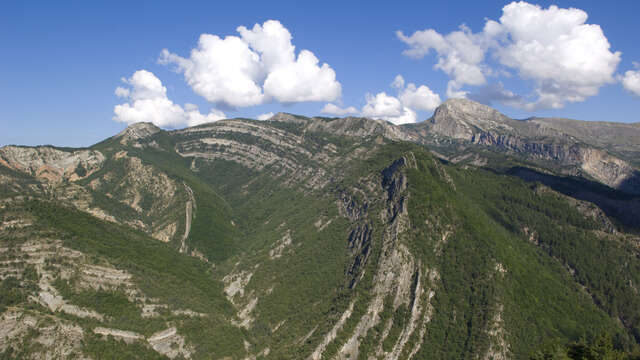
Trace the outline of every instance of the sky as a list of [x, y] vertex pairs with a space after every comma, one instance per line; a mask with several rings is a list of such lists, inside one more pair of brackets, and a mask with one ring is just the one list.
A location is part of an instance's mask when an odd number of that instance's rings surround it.
[[426, 120], [440, 103], [451, 97], [465, 97], [491, 105], [512, 118], [563, 117], [594, 121], [640, 122], [640, 29], [636, 21], [640, 6], [637, 0], [512, 2], [508, 1], [315, 1], [207, 2], [143, 1], [6, 1], [0, 3], [0, 145], [15, 144], [81, 147], [94, 144], [138, 121], [149, 121], [169, 130], [231, 117], [266, 118], [279, 111], [311, 116], [367, 116], [400, 124]]

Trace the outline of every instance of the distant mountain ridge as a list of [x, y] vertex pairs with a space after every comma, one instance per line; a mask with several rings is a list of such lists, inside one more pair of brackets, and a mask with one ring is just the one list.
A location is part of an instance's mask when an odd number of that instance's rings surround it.
[[[579, 120], [533, 118], [525, 120], [513, 120], [487, 106], [464, 99], [450, 99], [437, 108], [432, 118], [410, 127], [418, 141], [438, 150], [443, 149], [455, 158], [466, 152], [465, 147], [473, 145], [480, 145], [493, 150], [507, 152], [535, 162], [539, 165], [557, 167], [563, 174], [583, 175], [617, 189], [636, 194], [640, 193], [640, 174], [637, 163], [640, 158], [640, 123], [631, 124], [578, 121]], [[456, 150], [448, 150], [447, 147], [456, 147]]]
[[[16, 358], [269, 359], [368, 359], [531, 358], [549, 344], [564, 344], [605, 334], [626, 352], [640, 349], [640, 216], [640, 197], [634, 194], [632, 154], [639, 150], [627, 125], [588, 125], [570, 120], [548, 125], [546, 119], [513, 120], [486, 106], [464, 100], [448, 100], [424, 123], [396, 126], [385, 121], [353, 117], [344, 118], [308, 117], [279, 113], [268, 120], [230, 119], [167, 132], [149, 123], [134, 124], [88, 149], [10, 146], [0, 147], [0, 357]], [[595, 128], [608, 132], [597, 139]]]
[[409, 141], [424, 144], [440, 153], [448, 153], [447, 158], [455, 159], [466, 153], [469, 146], [480, 145], [492, 150], [509, 153], [537, 163], [543, 167], [545, 162], [560, 170], [562, 174], [585, 176], [617, 189], [640, 195], [640, 123], [622, 123], [596, 122], [551, 118], [531, 118], [524, 120], [512, 119], [485, 105], [466, 99], [450, 99], [438, 107], [431, 118], [421, 123], [400, 126], [396, 126], [385, 121], [353, 117], [341, 118], [311, 118], [283, 113], [276, 114], [268, 120], [302, 125], [309, 131], [325, 131], [333, 134], [360, 137], [378, 135], [394, 140]]

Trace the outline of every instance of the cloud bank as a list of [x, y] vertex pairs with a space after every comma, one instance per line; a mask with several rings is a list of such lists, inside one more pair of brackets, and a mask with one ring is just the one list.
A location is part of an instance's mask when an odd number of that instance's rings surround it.
[[640, 63], [634, 63], [635, 67], [639, 70], [632, 70], [626, 71], [624, 75], [620, 79], [623, 86], [626, 90], [635, 95], [640, 97]]
[[359, 112], [355, 107], [351, 106], [344, 108], [341, 107], [332, 103], [328, 103], [321, 109], [321, 113], [342, 116], [350, 115], [359, 114]]
[[393, 123], [397, 125], [417, 122], [417, 117], [416, 110], [432, 111], [442, 103], [439, 95], [433, 92], [430, 88], [425, 85], [416, 86], [413, 82], [405, 85], [405, 80], [401, 75], [397, 75], [390, 86], [398, 91], [398, 96], [389, 95], [385, 92], [380, 92], [374, 95], [367, 93], [365, 96], [366, 103], [360, 112], [354, 107], [343, 108], [331, 103], [325, 105], [320, 112], [340, 116], [351, 114], [358, 114], [366, 117], [385, 120]]
[[[561, 108], [568, 102], [580, 102], [597, 94], [600, 87], [616, 81], [614, 74], [620, 61], [621, 52], [612, 52], [608, 41], [599, 25], [587, 24], [588, 14], [582, 10], [573, 8], [565, 9], [552, 5], [547, 9], [522, 1], [511, 3], [505, 6], [499, 21], [487, 20], [482, 31], [475, 34], [463, 24], [459, 30], [443, 35], [432, 29], [417, 31], [409, 36], [398, 30], [397, 37], [409, 47], [403, 54], [415, 58], [422, 58], [434, 50], [438, 62], [433, 68], [444, 71], [450, 78], [446, 94], [450, 97], [466, 97], [470, 93], [462, 88], [466, 86], [485, 86], [478, 90], [484, 94], [475, 94], [476, 98], [506, 102], [507, 104], [528, 110]], [[526, 100], [498, 86], [488, 83], [487, 79], [514, 70], [520, 78], [533, 82], [532, 100]], [[500, 68], [494, 69], [487, 64], [487, 58], [494, 60]]]
[[199, 112], [198, 107], [192, 104], [186, 104], [182, 107], [172, 102], [166, 95], [166, 88], [154, 74], [145, 70], [138, 70], [129, 79], [121, 79], [128, 87], [116, 87], [115, 94], [119, 97], [123, 98], [128, 102], [115, 106], [113, 120], [129, 124], [140, 122], [151, 122], [160, 127], [192, 126], [225, 118], [225, 113], [214, 109], [206, 115]]
[[326, 63], [321, 64], [312, 51], [302, 50], [296, 55], [291, 34], [278, 20], [268, 20], [261, 25], [257, 24], [250, 29], [243, 26], [237, 28], [238, 36], [227, 36], [223, 38], [216, 35], [202, 34], [199, 39], [197, 48], [192, 49], [189, 57], [182, 57], [164, 48], [158, 61], [163, 64], [174, 64], [194, 91], [212, 103], [233, 108], [259, 105], [275, 101], [283, 103], [333, 101], [341, 97], [341, 85], [336, 79], [335, 71]]
[[367, 94], [366, 97], [366, 103], [362, 110], [362, 115], [366, 117], [381, 119], [389, 121], [395, 124], [415, 123], [417, 121], [417, 117], [415, 111], [403, 105], [401, 101], [397, 98], [386, 94], [384, 91], [375, 95]]
[[274, 115], [274, 113], [272, 112], [267, 112], [269, 113], [264, 113], [257, 116], [256, 119], [259, 120], [267, 120], [273, 117]]

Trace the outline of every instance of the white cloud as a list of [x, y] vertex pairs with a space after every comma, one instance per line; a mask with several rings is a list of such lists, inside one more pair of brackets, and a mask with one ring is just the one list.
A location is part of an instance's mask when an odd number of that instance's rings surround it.
[[[621, 81], [624, 88], [628, 91], [637, 96], [640, 96], [640, 70], [632, 71], [634, 70], [626, 71], [623, 77], [621, 77]], [[634, 62], [635, 67], [640, 69], [640, 64]]]
[[401, 31], [397, 32], [397, 37], [411, 47], [403, 52], [407, 56], [415, 58], [422, 58], [432, 49], [437, 53], [438, 63], [433, 67], [443, 71], [450, 76], [447, 92], [449, 97], [462, 97], [465, 93], [457, 91], [464, 85], [481, 85], [487, 82], [483, 71], [482, 64], [485, 54], [485, 42], [483, 34], [473, 34], [466, 26], [461, 26], [460, 30], [452, 32], [444, 36], [431, 29], [416, 32], [410, 36], [404, 35]]
[[130, 78], [122, 80], [131, 88], [117, 87], [115, 91], [116, 95], [126, 99], [126, 103], [115, 106], [113, 120], [130, 124], [140, 122], [151, 122], [160, 127], [192, 126], [225, 118], [225, 113], [214, 109], [210, 113], [205, 115], [200, 113], [197, 106], [192, 104], [185, 104], [184, 108], [172, 102], [166, 95], [166, 88], [154, 74], [145, 70], [138, 70]]
[[417, 86], [413, 83], [409, 83], [405, 88], [404, 86], [405, 82], [403, 77], [401, 75], [397, 75], [392, 84], [392, 87], [399, 89], [399, 94], [398, 98], [403, 105], [414, 110], [432, 111], [442, 103], [439, 95], [433, 92], [430, 88], [425, 85]]
[[359, 112], [355, 107], [351, 106], [344, 108], [338, 106], [332, 103], [328, 103], [321, 109], [321, 113], [342, 116], [353, 114], [358, 114]]
[[274, 116], [274, 114], [273, 112], [269, 112], [267, 113], [261, 114], [256, 117], [257, 120], [267, 120]]
[[504, 73], [505, 68], [496, 70], [490, 69], [485, 62], [486, 55], [490, 54], [501, 65], [516, 71], [522, 79], [532, 81], [535, 100], [527, 103], [522, 101], [509, 104], [531, 110], [546, 108], [561, 108], [568, 102], [579, 102], [597, 94], [600, 87], [615, 81], [614, 74], [620, 59], [620, 52], [610, 52], [610, 45], [599, 25], [587, 24], [588, 13], [576, 8], [563, 9], [553, 5], [546, 9], [522, 1], [510, 3], [503, 8], [503, 14], [499, 21], [487, 20], [483, 31], [474, 34], [466, 27], [443, 36], [432, 29], [417, 31], [409, 37], [398, 31], [398, 38], [410, 47], [404, 53], [408, 56], [418, 58], [425, 56], [432, 49], [436, 51], [438, 61], [435, 66], [451, 77], [447, 92], [449, 96], [466, 96], [468, 92], [461, 89], [465, 86], [485, 85], [487, 76], [497, 76]]
[[341, 87], [340, 83], [336, 81], [336, 76], [334, 70], [325, 63], [318, 67], [318, 60], [312, 52], [304, 50], [300, 52], [296, 61], [278, 67], [269, 73], [264, 83], [264, 92], [268, 97], [272, 97], [278, 101], [286, 103], [313, 101], [332, 101], [338, 99], [341, 94]]
[[228, 104], [234, 106], [249, 106], [261, 104], [264, 99], [261, 87], [255, 80], [262, 76], [262, 72], [259, 55], [255, 53], [249, 48], [248, 44], [238, 37], [230, 36], [222, 39], [217, 36], [208, 34], [201, 34], [197, 49], [192, 50], [189, 59], [183, 58], [164, 49], [160, 61], [165, 64], [172, 63], [176, 64], [178, 71], [182, 72], [187, 82], [195, 92], [211, 102]]
[[393, 88], [400, 89], [404, 88], [405, 84], [405, 80], [404, 79], [401, 75], [397, 75], [394, 79], [395, 80], [391, 83], [391, 87]]
[[126, 98], [129, 96], [130, 92], [130, 90], [129, 89], [118, 86], [115, 90], [115, 95], [119, 97]]
[[415, 111], [403, 105], [399, 99], [393, 96], [387, 95], [384, 91], [375, 95], [367, 94], [366, 99], [367, 103], [362, 110], [362, 115], [367, 117], [386, 120], [398, 125], [408, 123], [415, 123], [417, 118]]
[[257, 24], [251, 29], [241, 26], [236, 29], [241, 36], [228, 36], [224, 38], [209, 34], [201, 34], [198, 47], [192, 50], [188, 59], [164, 50], [159, 61], [164, 64], [175, 64], [178, 71], [183, 73], [186, 80], [196, 93], [213, 103], [234, 107], [242, 107], [262, 104], [273, 100], [285, 103], [312, 101], [333, 101], [341, 97], [341, 85], [336, 79], [335, 71], [326, 63], [320, 64], [318, 59], [311, 51], [305, 50], [300, 51], [296, 59], [295, 46], [291, 43], [292, 35], [279, 21], [269, 20], [261, 25]]
[[473, 92], [469, 93], [467, 97], [472, 100], [485, 104], [490, 105], [494, 102], [499, 102], [506, 105], [518, 108], [524, 108], [526, 104], [525, 100], [520, 96], [504, 88], [503, 84], [500, 82], [498, 83], [489, 84], [480, 88]]
[[389, 95], [385, 92], [381, 92], [374, 95], [367, 93], [365, 97], [366, 103], [360, 112], [354, 107], [343, 108], [331, 103], [326, 104], [321, 111], [325, 113], [341, 116], [349, 114], [360, 114], [365, 117], [385, 120], [393, 123], [397, 125], [417, 122], [417, 117], [416, 110], [433, 111], [441, 102], [440, 97], [425, 85], [417, 86], [413, 83], [406, 84], [404, 79], [401, 75], [397, 75], [394, 79], [390, 86], [398, 91], [398, 97]]
[[367, 104], [364, 106], [362, 111], [365, 116], [378, 117], [395, 117], [403, 114], [403, 107], [400, 101], [395, 97], [388, 95], [384, 92], [382, 92], [375, 95], [367, 94], [366, 97]]
[[620, 52], [610, 52], [610, 45], [599, 25], [586, 24], [588, 16], [586, 12], [575, 8], [563, 9], [553, 6], [546, 9], [523, 2], [509, 4], [503, 8], [503, 15], [500, 20], [503, 31], [509, 34], [511, 39], [497, 49], [496, 54], [501, 63], [517, 70], [522, 78], [536, 81], [536, 91], [540, 98], [528, 106], [532, 108], [562, 108], [565, 102], [579, 102], [597, 94], [600, 87], [615, 80], [613, 75], [620, 60]]

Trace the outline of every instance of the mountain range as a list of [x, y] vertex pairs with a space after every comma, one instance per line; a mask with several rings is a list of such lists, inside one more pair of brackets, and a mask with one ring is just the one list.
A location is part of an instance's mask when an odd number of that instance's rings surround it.
[[88, 148], [3, 146], [0, 153], [0, 358], [337, 359], [485, 359], [536, 358], [570, 345], [605, 338], [620, 352], [638, 351], [640, 339], [640, 123], [589, 122], [551, 118], [512, 119], [487, 106], [464, 99], [450, 99], [437, 108], [431, 118], [421, 123], [398, 126], [375, 119], [310, 117], [279, 113], [267, 120], [228, 119], [168, 132], [149, 123], [132, 124], [120, 133]]

